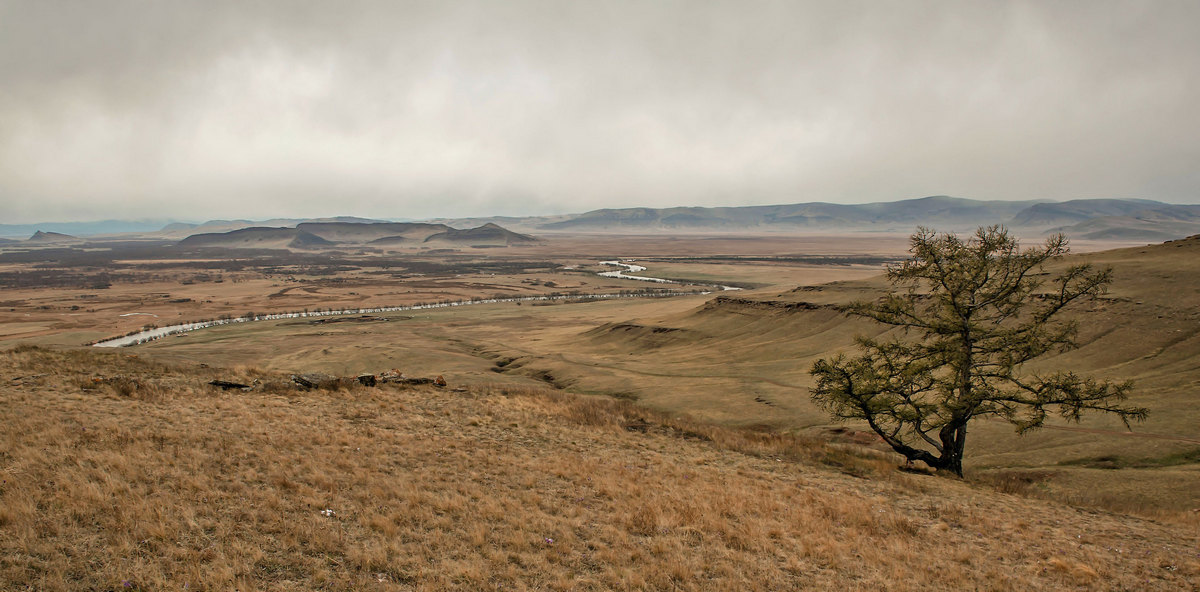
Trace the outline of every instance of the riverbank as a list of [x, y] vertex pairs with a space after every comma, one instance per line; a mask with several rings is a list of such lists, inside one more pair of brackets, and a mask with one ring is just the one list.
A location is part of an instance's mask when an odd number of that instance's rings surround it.
[[627, 298], [660, 298], [693, 295], [708, 295], [710, 291], [643, 290], [631, 292], [607, 293], [574, 293], [553, 295], [504, 298], [484, 298], [456, 301], [393, 306], [328, 310], [312, 310], [274, 313], [197, 321], [147, 329], [122, 336], [101, 340], [87, 345], [104, 348], [133, 346], [169, 336], [228, 324], [301, 318], [413, 311], [475, 305], [574, 300], [603, 300]]

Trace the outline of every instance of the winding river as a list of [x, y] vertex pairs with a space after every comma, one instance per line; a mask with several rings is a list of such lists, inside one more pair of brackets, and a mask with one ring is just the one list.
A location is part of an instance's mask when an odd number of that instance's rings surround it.
[[[632, 273], [637, 273], [648, 270], [646, 267], [617, 260], [599, 262], [603, 265], [615, 266], [623, 268], [618, 270], [598, 273], [598, 275], [605, 277], [626, 279], [668, 284], [676, 284], [680, 281], [645, 276], [629, 275]], [[738, 287], [716, 284], [706, 284], [698, 282], [688, 282], [689, 284], [698, 285], [704, 285], [726, 291], [743, 289]]]
[[[505, 298], [477, 299], [425, 304], [316, 311], [288, 312], [191, 322], [150, 329], [120, 337], [98, 341], [92, 345], [98, 347], [121, 347], [137, 345], [172, 335], [223, 325], [261, 321], [360, 314], [369, 314], [446, 308], [472, 305], [582, 299], [597, 300], [606, 300], [626, 298], [658, 298], [685, 295], [704, 295], [712, 292], [702, 291], [662, 291], [656, 292], [567, 294]], [[626, 275], [625, 270], [634, 273], [645, 271], [645, 267], [617, 261], [605, 261], [600, 264], [621, 267], [625, 269], [598, 273], [599, 276], [669, 284], [675, 284], [680, 282], [660, 278]], [[726, 290], [739, 290], [735, 287], [712, 285], [711, 287]]]

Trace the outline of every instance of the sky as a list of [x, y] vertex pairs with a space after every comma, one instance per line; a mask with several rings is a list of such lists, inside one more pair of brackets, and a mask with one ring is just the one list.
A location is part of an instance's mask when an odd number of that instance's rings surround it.
[[939, 195], [1002, 200], [1118, 197], [1200, 204], [1200, 1], [829, 1], [497, 1], [493, 2], [121, 1], [0, 0], [0, 223], [112, 219], [180, 219], [358, 216], [394, 219], [568, 213], [607, 207], [729, 206], [818, 201], [860, 203]]

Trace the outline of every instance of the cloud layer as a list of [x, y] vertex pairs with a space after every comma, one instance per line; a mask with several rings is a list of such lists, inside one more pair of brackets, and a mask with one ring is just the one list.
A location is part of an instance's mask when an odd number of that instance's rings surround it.
[[549, 213], [624, 206], [731, 205], [810, 201], [864, 202], [943, 194], [986, 199], [1140, 197], [1185, 203], [1200, 202], [1200, 109], [1200, 5], [1193, 2], [1115, 3], [799, 2], [203, 2], [0, 2], [0, 199], [7, 222], [124, 217], [192, 218], [354, 214], [381, 218]]

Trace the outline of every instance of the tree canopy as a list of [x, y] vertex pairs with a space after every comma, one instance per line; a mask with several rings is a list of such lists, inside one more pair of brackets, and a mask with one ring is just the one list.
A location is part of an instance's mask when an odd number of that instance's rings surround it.
[[1012, 423], [1020, 433], [1042, 426], [1052, 411], [1077, 422], [1085, 411], [1116, 413], [1125, 422], [1144, 419], [1147, 409], [1123, 405], [1132, 383], [1097, 380], [1068, 370], [1043, 373], [1024, 371], [1024, 364], [1044, 354], [1076, 347], [1077, 322], [1059, 316], [1069, 305], [1104, 293], [1113, 276], [1110, 268], [1097, 269], [1089, 264], [1069, 266], [1051, 278], [1043, 264], [1069, 253], [1066, 237], [1051, 236], [1042, 246], [1023, 250], [1002, 226], [983, 228], [967, 239], [922, 228], [910, 240], [910, 259], [887, 270], [894, 291], [874, 302], [856, 302], [844, 310], [896, 328], [879, 338], [857, 337], [858, 355], [840, 354], [816, 361], [809, 372], [816, 379], [812, 399], [838, 419], [862, 419], [900, 455], [961, 476], [968, 422], [977, 417], [995, 416]]

